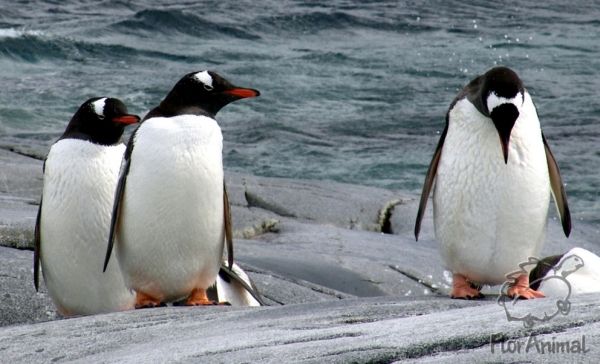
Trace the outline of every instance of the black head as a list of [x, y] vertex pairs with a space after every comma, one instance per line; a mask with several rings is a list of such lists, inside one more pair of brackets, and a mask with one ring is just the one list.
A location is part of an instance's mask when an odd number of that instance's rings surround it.
[[129, 114], [125, 105], [119, 100], [114, 98], [96, 97], [88, 100], [81, 105], [70, 121], [65, 131], [60, 139], [78, 139], [85, 140], [102, 145], [113, 145], [119, 142], [124, 130], [125, 126], [131, 124], [139, 122], [140, 118], [136, 115]]
[[204, 115], [214, 117], [221, 108], [230, 103], [239, 99], [255, 97], [260, 95], [260, 92], [254, 89], [239, 87], [235, 86], [225, 79], [214, 72], [210, 71], [201, 71], [187, 74], [181, 79], [177, 83], [158, 107], [150, 111], [145, 119], [158, 116], [164, 116], [168, 117], [172, 116], [185, 114]]
[[520, 114], [524, 101], [524, 88], [522, 82], [516, 73], [507, 67], [496, 67], [486, 72], [482, 77], [482, 86], [480, 91], [481, 103], [484, 114], [491, 118], [499, 134], [505, 163], [507, 163], [508, 157], [508, 150], [511, 132]]

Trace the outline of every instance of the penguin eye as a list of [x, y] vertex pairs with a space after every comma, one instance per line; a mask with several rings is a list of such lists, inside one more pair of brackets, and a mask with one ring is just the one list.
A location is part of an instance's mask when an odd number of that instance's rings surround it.
[[213, 86], [205, 84], [203, 84], [205, 90], [207, 91], [211, 91], [215, 88]]

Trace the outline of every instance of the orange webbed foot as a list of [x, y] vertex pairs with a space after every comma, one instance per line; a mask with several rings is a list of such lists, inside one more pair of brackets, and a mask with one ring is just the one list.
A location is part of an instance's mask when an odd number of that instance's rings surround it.
[[529, 287], [529, 277], [526, 273], [518, 277], [515, 282], [511, 284], [507, 291], [507, 295], [512, 298], [528, 299], [541, 298], [545, 298], [544, 294], [538, 291], [534, 290]]
[[166, 304], [160, 301], [160, 300], [142, 292], [136, 291], [136, 298], [135, 307], [136, 309], [151, 308], [162, 307], [166, 306]]
[[207, 297], [206, 290], [202, 289], [194, 289], [189, 296], [183, 303], [183, 305], [188, 306], [205, 306], [224, 305], [228, 306], [231, 304], [227, 302], [219, 302], [211, 300]]
[[450, 296], [454, 299], [468, 299], [466, 300], [475, 299], [479, 299], [484, 297], [484, 296], [477, 287], [475, 287], [472, 283], [468, 281], [466, 277], [460, 274], [453, 274], [453, 285], [452, 290]]

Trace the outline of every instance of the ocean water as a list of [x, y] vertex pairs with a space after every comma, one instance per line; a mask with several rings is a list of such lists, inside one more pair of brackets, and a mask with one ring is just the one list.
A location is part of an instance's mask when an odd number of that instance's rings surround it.
[[93, 96], [120, 97], [132, 112], [143, 114], [160, 101], [183, 74], [204, 69], [216, 70], [235, 84], [260, 89], [261, 97], [232, 104], [217, 115], [225, 137], [224, 157], [227, 168], [258, 175], [329, 180], [384, 187], [418, 195], [427, 167], [444, 124], [445, 111], [459, 89], [475, 76], [498, 64], [517, 70], [536, 103], [542, 127], [561, 168], [574, 219], [596, 225], [600, 220], [600, 173], [600, 2], [582, 1], [570, 7], [557, 0], [501, 2], [475, 1], [279, 1], [77, 1], [0, 1], [0, 146], [43, 157], [49, 145], [61, 132], [80, 103]]

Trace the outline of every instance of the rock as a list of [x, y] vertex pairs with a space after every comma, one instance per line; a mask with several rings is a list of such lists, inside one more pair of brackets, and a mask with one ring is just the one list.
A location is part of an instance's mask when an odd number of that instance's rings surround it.
[[348, 294], [363, 297], [389, 295], [419, 295], [435, 293], [445, 294], [448, 289], [435, 243], [431, 241], [419, 243], [398, 236], [355, 230], [350, 230], [333, 226], [288, 221], [282, 224], [279, 233], [262, 235], [252, 240], [239, 240], [236, 244], [236, 254], [241, 261], [286, 276], [304, 280]]
[[321, 224], [329, 224], [349, 229], [355, 229], [373, 231], [381, 231], [384, 222], [380, 220], [380, 212], [387, 207], [389, 203], [396, 200], [400, 202], [407, 198], [391, 191], [377, 188], [322, 181], [296, 180], [281, 178], [269, 178], [245, 175], [233, 172], [226, 172], [226, 179], [231, 203], [235, 206], [242, 206], [270, 212], [269, 218], [291, 218]]
[[[3, 362], [47, 362], [51, 361], [124, 362], [204, 361], [209, 362], [393, 362], [399, 360], [422, 362], [538, 361], [543, 362], [588, 361], [600, 343], [597, 335], [600, 295], [572, 296], [570, 311], [526, 329], [521, 321], [508, 321], [505, 309], [496, 302], [499, 287], [485, 288], [486, 300], [466, 301], [448, 299], [451, 275], [444, 271], [433, 232], [431, 206], [427, 209], [418, 243], [412, 235], [419, 196], [406, 196], [387, 190], [328, 182], [265, 178], [227, 172], [226, 179], [234, 219], [236, 261], [248, 273], [270, 306], [258, 308], [217, 307], [203, 308], [169, 307], [66, 319], [59, 319], [43, 286], [39, 294], [34, 291], [32, 280], [32, 252], [0, 246], [0, 356]], [[41, 161], [26, 156], [21, 145], [18, 153], [8, 151], [0, 139], [0, 166], [4, 174], [4, 184], [0, 183], [0, 244], [31, 249], [33, 229], [41, 187]], [[547, 242], [542, 255], [558, 254], [577, 245], [597, 252], [598, 228], [575, 220], [572, 238], [565, 239], [556, 218], [552, 217], [549, 222]], [[532, 339], [541, 342], [586, 342], [588, 353], [515, 353], [503, 349]], [[551, 299], [539, 299], [529, 302], [517, 301], [521, 310], [550, 313], [558, 303]]]
[[8, 246], [16, 248], [32, 248], [33, 233], [42, 185], [42, 161], [25, 156], [0, 148], [0, 193], [0, 245]]
[[[143, 362], [178, 362], [191, 361], [236, 363], [241, 362], [297, 362], [301, 361], [342, 363], [353, 362], [391, 362], [410, 358], [415, 362], [475, 362], [534, 361], [539, 362], [592, 361], [600, 341], [598, 336], [600, 308], [597, 304], [600, 295], [579, 296], [573, 303], [570, 315], [556, 317], [528, 331], [518, 322], [508, 322], [501, 308], [493, 301], [463, 301], [437, 297], [404, 298], [396, 297], [366, 298], [259, 308], [190, 308], [172, 307], [132, 311], [9, 327], [0, 329], [0, 350], [4, 361], [13, 363], [63, 361], [136, 363]], [[585, 336], [587, 353], [539, 354], [531, 349], [528, 353], [514, 354], [502, 353], [501, 344], [509, 339], [527, 342], [531, 334], [535, 340], [555, 341], [580, 340]], [[544, 310], [555, 303], [547, 298], [524, 303], [534, 309]]]
[[0, 261], [2, 261], [0, 268], [0, 326], [47, 321], [58, 318], [54, 306], [42, 283], [40, 293], [35, 293], [32, 274], [33, 265], [32, 252], [8, 248], [4, 247], [0, 247]]

